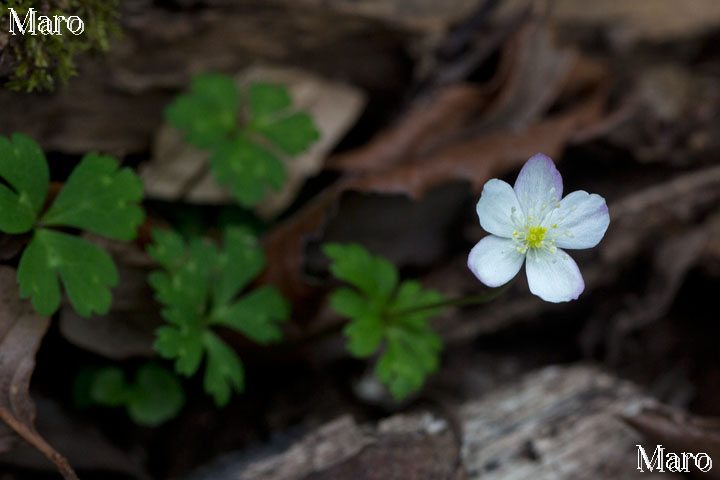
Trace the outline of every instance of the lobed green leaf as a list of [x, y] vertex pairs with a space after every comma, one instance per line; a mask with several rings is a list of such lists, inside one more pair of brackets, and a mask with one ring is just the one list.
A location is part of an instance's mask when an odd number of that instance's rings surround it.
[[127, 410], [131, 419], [137, 424], [153, 427], [159, 425], [176, 416], [182, 408], [185, 402], [184, 392], [178, 378], [166, 369], [153, 363], [149, 363], [144, 365], [138, 370], [133, 388], [127, 403]]
[[305, 113], [295, 113], [286, 117], [277, 119], [266, 124], [255, 125], [255, 130], [261, 134], [281, 151], [286, 154], [291, 156], [295, 156], [307, 150], [311, 144], [319, 139], [319, 133], [316, 129], [311, 117]]
[[199, 368], [203, 355], [202, 335], [205, 329], [202, 318], [189, 310], [181, 308], [175, 309], [163, 309], [163, 316], [172, 325], [161, 326], [156, 331], [156, 339], [153, 345], [154, 350], [162, 357], [166, 359], [175, 359], [175, 371], [186, 376], [192, 376]]
[[249, 229], [237, 227], [230, 227], [225, 230], [224, 237], [224, 251], [218, 255], [217, 267], [219, 272], [213, 286], [213, 298], [216, 305], [226, 305], [259, 274], [265, 265], [265, 255], [256, 237]]
[[49, 169], [44, 154], [38, 145], [27, 136], [17, 133], [12, 135], [11, 141], [4, 137], [0, 137], [0, 176], [6, 184], [0, 183], [0, 230], [7, 233], [16, 234], [30, 231], [33, 227], [37, 216], [44, 203], [49, 183]]
[[173, 270], [181, 265], [186, 255], [186, 245], [182, 238], [177, 232], [170, 230], [153, 229], [152, 234], [153, 243], [147, 247], [148, 254], [167, 270]]
[[204, 388], [213, 398], [217, 407], [225, 406], [229, 402], [232, 391], [241, 392], [244, 386], [244, 370], [239, 358], [231, 348], [217, 336], [208, 330], [204, 333], [202, 339], [208, 356], [204, 379]]
[[90, 399], [96, 403], [114, 407], [122, 406], [127, 402], [131, 388], [127, 383], [123, 370], [117, 367], [108, 367], [98, 371], [95, 375], [90, 388]]
[[419, 282], [412, 280], [405, 281], [397, 288], [398, 275], [394, 266], [382, 258], [370, 255], [361, 245], [326, 244], [323, 248], [326, 254], [334, 261], [329, 268], [335, 276], [354, 285], [360, 292], [345, 287], [337, 289], [330, 297], [330, 306], [336, 312], [351, 319], [343, 330], [348, 340], [347, 349], [355, 357], [370, 357], [385, 345], [375, 370], [380, 381], [387, 386], [391, 394], [398, 400], [419, 389], [428, 375], [437, 369], [442, 343], [437, 335], [429, 328], [428, 320], [442, 311], [443, 296], [436, 291], [423, 289]]
[[365, 248], [358, 244], [336, 244], [332, 243], [323, 245], [324, 252], [333, 260], [330, 269], [334, 276], [353, 285], [373, 300], [387, 301], [397, 287], [398, 275], [396, 268], [389, 262], [382, 257], [372, 256]]
[[430, 330], [420, 331], [415, 331], [399, 328], [390, 328], [387, 333], [387, 346], [376, 366], [376, 373], [381, 381], [388, 386], [390, 393], [398, 400], [402, 399], [422, 386], [427, 375], [435, 371], [439, 364], [439, 354], [442, 348], [442, 343], [439, 337]]
[[319, 138], [319, 134], [310, 116], [303, 112], [297, 112], [292, 109], [292, 100], [287, 88], [281, 85], [260, 83], [250, 84], [248, 91], [248, 96], [250, 108], [250, 130], [261, 135], [282, 152], [288, 155], [295, 156], [307, 150], [311, 144]]
[[171, 271], [160, 271], [152, 272], [149, 277], [149, 282], [156, 292], [156, 299], [167, 306], [186, 309], [199, 315], [204, 313], [207, 307], [207, 298], [210, 291], [213, 273], [217, 262], [218, 252], [216, 247], [199, 239], [194, 239], [187, 248], [184, 262]]
[[157, 329], [154, 348], [162, 357], [175, 360], [175, 371], [186, 376], [195, 375], [205, 357], [204, 389], [220, 406], [228, 402], [233, 391], [241, 391], [243, 387], [243, 370], [238, 355], [212, 331], [212, 327], [220, 325], [231, 328], [262, 344], [279, 340], [283, 334], [279, 326], [289, 316], [289, 307], [285, 299], [272, 287], [261, 287], [234, 301], [265, 265], [265, 256], [255, 236], [246, 228], [228, 227], [224, 233], [224, 248], [220, 250], [196, 238], [186, 245], [180, 236], [174, 233], [154, 232], [155, 243], [148, 248], [149, 253], [164, 266], [165, 270], [152, 272], [149, 279], [159, 301], [165, 305], [162, 314], [168, 324]]
[[249, 85], [248, 90], [248, 102], [252, 118], [258, 119], [262, 119], [287, 109], [292, 106], [292, 100], [286, 87], [282, 85], [256, 82]]
[[59, 281], [62, 281], [70, 301], [76, 311], [82, 316], [89, 316], [93, 311], [102, 314], [108, 313], [112, 300], [110, 289], [118, 283], [118, 275], [114, 263], [107, 253], [86, 240], [67, 234], [44, 229], [38, 229], [20, 259], [17, 278], [20, 286], [20, 293], [23, 298], [31, 297], [33, 306], [38, 313], [45, 316], [51, 315], [59, 308], [60, 298], [60, 290]]
[[94, 154], [89, 154], [84, 157], [71, 174], [64, 187], [47, 212], [41, 218], [40, 223], [47, 226], [62, 226], [79, 228], [115, 239], [128, 241], [135, 237], [137, 229], [144, 219], [144, 212], [138, 204], [142, 199], [143, 193], [142, 183], [138, 176], [129, 168], [120, 169], [118, 161], [112, 157]]
[[283, 185], [286, 179], [286, 173], [284, 165], [279, 159], [264, 148], [244, 137], [239, 137], [222, 143], [215, 151], [211, 158], [211, 166], [218, 183], [227, 187], [236, 199], [244, 206], [252, 206], [263, 200], [268, 187], [277, 190]]
[[439, 306], [435, 308], [427, 308], [437, 305], [446, 298], [437, 291], [429, 289], [423, 289], [419, 282], [411, 280], [407, 280], [402, 283], [388, 308], [388, 314], [392, 316], [396, 324], [402, 324], [409, 327], [426, 328], [428, 319], [442, 312], [443, 307]]
[[90, 396], [95, 403], [112, 407], [125, 406], [130, 417], [136, 424], [153, 427], [161, 424], [177, 415], [185, 401], [184, 393], [177, 377], [163, 367], [153, 363], [149, 363], [140, 367], [137, 373], [134, 384], [130, 384], [126, 381], [124, 372], [120, 368], [114, 367], [107, 367], [96, 373], [91, 385]]
[[229, 327], [243, 334], [254, 341], [261, 344], [267, 344], [282, 339], [282, 333], [279, 324], [287, 320], [290, 311], [288, 303], [274, 287], [264, 286], [249, 293], [227, 308], [217, 310], [212, 317], [212, 323]]
[[361, 318], [370, 315], [380, 316], [381, 312], [372, 310], [369, 300], [356, 291], [346, 287], [342, 287], [334, 291], [330, 297], [330, 305], [333, 311], [343, 316], [350, 318]]
[[165, 116], [169, 123], [183, 132], [188, 141], [199, 148], [213, 148], [227, 139], [237, 129], [239, 93], [233, 79], [225, 75], [215, 74], [200, 74], [193, 78], [189, 93], [180, 96], [166, 109]]
[[348, 323], [342, 331], [348, 339], [347, 347], [349, 352], [356, 357], [367, 357], [373, 355], [380, 346], [383, 339], [386, 333], [386, 328], [381, 319], [377, 316], [369, 316], [354, 318], [352, 322]]

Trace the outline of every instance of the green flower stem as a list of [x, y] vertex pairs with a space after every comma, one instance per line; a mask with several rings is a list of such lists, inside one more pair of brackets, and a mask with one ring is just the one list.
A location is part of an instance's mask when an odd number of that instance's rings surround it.
[[[496, 298], [506, 291], [513, 282], [512, 280], [503, 286], [491, 289], [479, 294], [447, 299], [439, 302], [424, 305], [411, 309], [395, 312], [391, 316], [398, 316], [428, 310], [437, 310], [449, 307], [457, 307], [483, 304], [488, 303]], [[332, 336], [342, 331], [348, 322], [344, 320], [343, 321], [326, 326], [297, 339], [286, 342], [280, 347], [289, 350], [303, 346], [308, 345]]]
[[506, 291], [512, 283], [511, 281], [500, 287], [494, 288], [479, 294], [453, 298], [446, 299], [442, 301], [429, 304], [423, 305], [410, 309], [403, 310], [391, 313], [390, 316], [394, 317], [430, 310], [438, 310], [449, 307], [454, 307], [474, 305], [478, 305], [488, 303], [496, 298]]

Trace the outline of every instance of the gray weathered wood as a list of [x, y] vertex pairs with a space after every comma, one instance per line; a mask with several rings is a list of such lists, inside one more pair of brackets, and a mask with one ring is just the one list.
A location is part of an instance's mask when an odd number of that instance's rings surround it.
[[538, 370], [466, 404], [446, 407], [447, 421], [430, 412], [394, 415], [374, 425], [358, 425], [349, 417], [342, 417], [316, 430], [281, 453], [259, 458], [243, 458], [230, 465], [206, 470], [193, 476], [191, 480], [328, 480], [332, 479], [355, 480], [480, 480], [578, 480], [678, 479], [684, 477], [670, 473], [637, 472], [637, 443], [655, 450], [620, 420], [619, 415], [629, 415], [655, 402], [630, 383], [620, 380], [591, 367], [582, 366], [570, 367], [555, 366]]

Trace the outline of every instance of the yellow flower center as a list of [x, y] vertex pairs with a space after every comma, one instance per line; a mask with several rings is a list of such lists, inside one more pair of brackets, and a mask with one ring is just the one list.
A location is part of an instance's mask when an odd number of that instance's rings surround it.
[[528, 228], [526, 237], [527, 245], [532, 248], [537, 248], [541, 246], [546, 234], [547, 229], [539, 226], [532, 226]]

